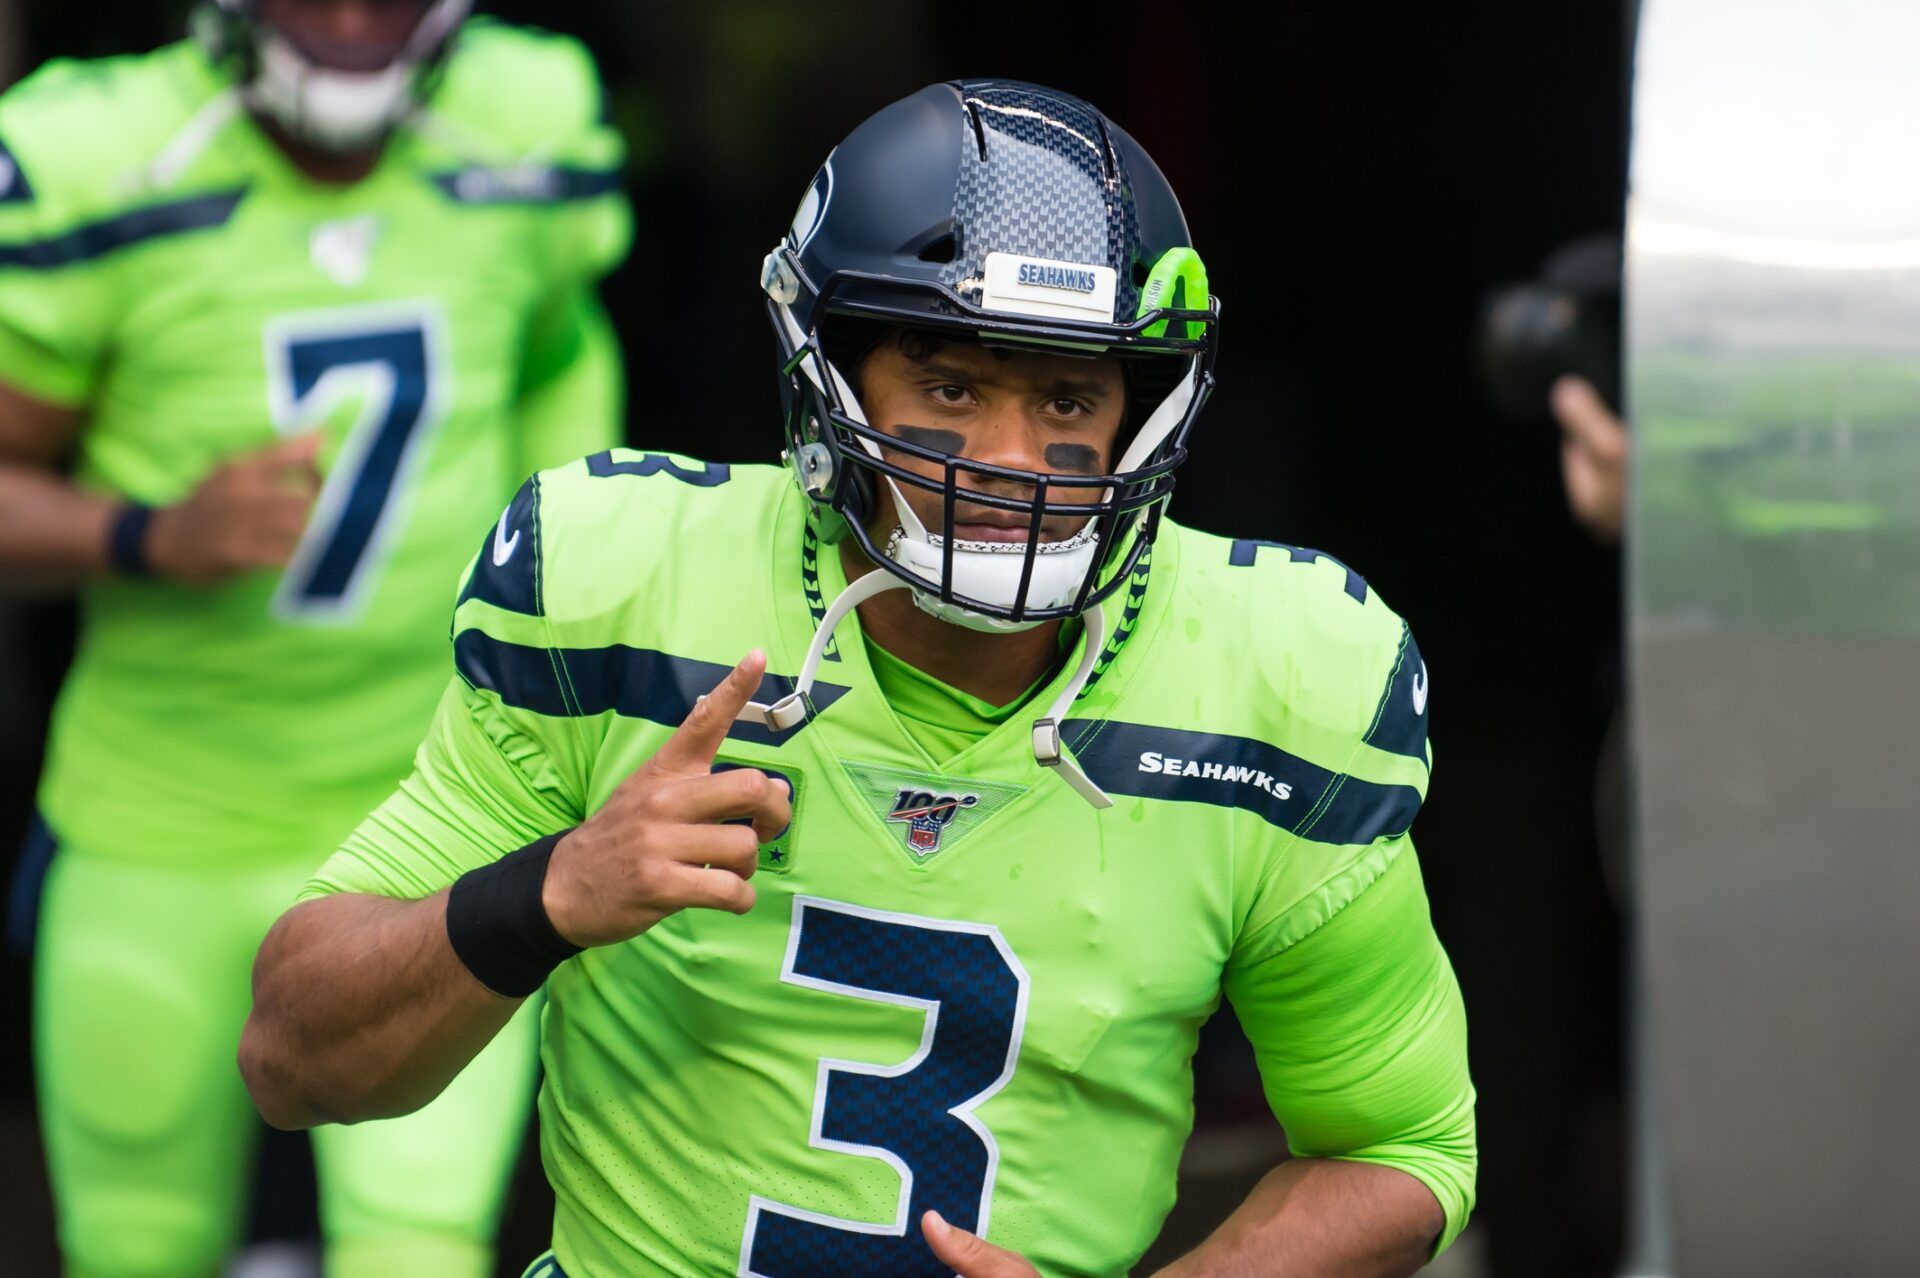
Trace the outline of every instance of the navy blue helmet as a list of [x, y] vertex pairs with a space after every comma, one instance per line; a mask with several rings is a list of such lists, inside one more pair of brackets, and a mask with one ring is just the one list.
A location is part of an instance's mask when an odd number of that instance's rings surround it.
[[[980, 78], [933, 85], [870, 116], [834, 150], [809, 186], [786, 236], [764, 261], [762, 283], [781, 350], [788, 462], [813, 500], [826, 541], [852, 535], [877, 565], [915, 587], [916, 600], [938, 616], [983, 629], [1014, 629], [1081, 613], [1107, 597], [1140, 566], [1153, 541], [1194, 421], [1211, 390], [1220, 315], [1177, 200], [1157, 165], [1130, 136], [1081, 99], [1028, 83]], [[978, 463], [885, 434], [868, 423], [847, 376], [879, 324], [912, 326], [953, 338], [1072, 354], [1119, 356], [1128, 389], [1128, 410], [1113, 472], [1098, 476], [1047, 474]], [[897, 496], [893, 504], [903, 526], [877, 540], [867, 527], [882, 481], [941, 493], [946, 527], [926, 529]], [[953, 537], [956, 493], [968, 502], [1016, 512], [1031, 522], [1024, 543], [971, 543]], [[1039, 530], [1047, 516], [1090, 517], [1070, 541], [1043, 543]], [[922, 476], [883, 456], [883, 448], [939, 465], [941, 477]], [[1094, 491], [1097, 501], [1061, 501]]]

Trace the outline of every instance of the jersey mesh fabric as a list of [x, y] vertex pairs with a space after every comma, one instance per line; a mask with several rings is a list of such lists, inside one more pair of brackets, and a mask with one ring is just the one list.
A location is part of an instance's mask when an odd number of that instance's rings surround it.
[[[1338, 562], [1169, 526], [1132, 639], [1073, 712], [1068, 741], [1116, 805], [1098, 813], [1035, 763], [1020, 714], [937, 762], [885, 706], [863, 643], [847, 629], [814, 689], [815, 719], [783, 734], [736, 724], [718, 762], [775, 769], [796, 786], [795, 818], [747, 916], [683, 911], [631, 942], [589, 950], [555, 971], [544, 1029], [543, 1153], [557, 1196], [554, 1253], [570, 1275], [939, 1273], [912, 1222], [930, 1205], [1058, 1275], [1123, 1274], [1152, 1239], [1172, 1201], [1177, 1160], [1192, 1121], [1190, 1060], [1198, 1028], [1225, 994], [1257, 1047], [1270, 1100], [1298, 1152], [1400, 1167], [1430, 1187], [1447, 1213], [1442, 1248], [1464, 1224], [1473, 1197], [1474, 1135], [1459, 992], [1430, 924], [1408, 828], [1427, 785], [1425, 674], [1404, 623]], [[595, 810], [749, 646], [769, 651], [765, 700], [784, 692], [812, 634], [801, 574], [805, 501], [780, 471], [617, 452], [536, 476], [505, 517], [523, 547], [505, 563], [478, 558], [455, 617], [457, 670], [411, 775], [307, 887], [414, 896]], [[964, 840], [888, 819], [859, 780], [883, 770], [975, 807]]]
[[219, 461], [299, 430], [322, 429], [326, 487], [290, 570], [248, 574], [212, 590], [116, 578], [85, 590], [80, 649], [56, 711], [40, 801], [52, 826], [74, 842], [138, 859], [207, 867], [310, 856], [331, 845], [400, 777], [445, 677], [447, 584], [485, 527], [486, 512], [530, 469], [604, 446], [617, 429], [617, 381], [593, 283], [625, 250], [629, 229], [617, 178], [620, 141], [598, 118], [601, 94], [584, 50], [569, 41], [478, 22], [463, 34], [423, 125], [397, 135], [365, 181], [330, 187], [305, 179], [244, 114], [190, 143], [231, 86], [191, 43], [132, 58], [51, 63], [0, 97], [0, 139], [31, 197], [0, 201], [0, 382], [84, 412], [76, 479], [86, 489], [160, 505], [182, 500]]

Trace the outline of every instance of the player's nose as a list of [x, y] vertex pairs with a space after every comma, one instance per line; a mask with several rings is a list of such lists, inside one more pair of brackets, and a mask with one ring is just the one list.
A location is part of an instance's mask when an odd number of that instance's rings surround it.
[[[1042, 426], [1036, 415], [1024, 404], [1007, 397], [991, 404], [979, 417], [970, 442], [969, 459], [993, 466], [1020, 471], [1043, 472], [1049, 469], [1045, 458]], [[1030, 493], [1032, 486], [977, 475], [967, 486], [1016, 495]]]

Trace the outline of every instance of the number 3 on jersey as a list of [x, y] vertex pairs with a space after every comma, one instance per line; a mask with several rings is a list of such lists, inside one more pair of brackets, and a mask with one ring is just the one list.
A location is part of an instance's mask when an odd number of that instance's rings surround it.
[[949, 1222], [985, 1235], [999, 1151], [992, 1136], [973, 1113], [1010, 1081], [1017, 1061], [1027, 1005], [1028, 977], [996, 927], [874, 910], [805, 896], [797, 897], [782, 980], [809, 989], [922, 1010], [925, 1018], [918, 1048], [906, 1061], [890, 1066], [824, 1059], [819, 1064], [809, 1144], [818, 1148], [883, 1160], [901, 1179], [895, 1219], [880, 1223], [849, 1220], [752, 1197], [737, 1272], [745, 1278], [928, 1278], [951, 1275], [924, 1244], [918, 1223], [925, 1210], [938, 1210]]
[[285, 570], [273, 604], [278, 615], [295, 621], [352, 621], [373, 588], [385, 550], [396, 537], [407, 484], [448, 399], [441, 314], [435, 306], [420, 304], [346, 309], [282, 317], [267, 323], [265, 341], [272, 420], [283, 436], [319, 427], [342, 404], [357, 400], [361, 410], [327, 475], [299, 544]]

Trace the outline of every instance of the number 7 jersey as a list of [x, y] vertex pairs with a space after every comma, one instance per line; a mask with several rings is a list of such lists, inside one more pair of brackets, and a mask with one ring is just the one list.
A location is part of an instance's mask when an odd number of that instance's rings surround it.
[[[158, 506], [183, 500], [218, 463], [300, 431], [322, 430], [324, 486], [287, 570], [245, 574], [210, 590], [115, 578], [87, 589], [79, 656], [57, 707], [41, 804], [62, 839], [112, 855], [211, 868], [324, 853], [399, 778], [444, 678], [448, 586], [493, 508], [529, 470], [608, 444], [617, 429], [617, 382], [592, 284], [627, 247], [618, 137], [600, 121], [600, 89], [585, 51], [574, 42], [479, 22], [464, 29], [424, 117], [395, 136], [364, 180], [334, 187], [306, 179], [238, 106], [229, 79], [189, 42], [134, 57], [49, 64], [0, 98], [0, 383], [83, 413], [75, 479], [85, 488]], [[576, 387], [570, 423], [542, 408], [536, 388]]]
[[[749, 915], [684, 910], [632, 941], [590, 950], [560, 966], [548, 983], [541, 1110], [545, 1165], [556, 1190], [555, 1257], [571, 1278], [732, 1273], [777, 1278], [945, 1275], [919, 1235], [928, 1208], [1028, 1256], [1045, 1275], [1124, 1274], [1159, 1230], [1192, 1116], [1191, 1057], [1198, 1027], [1227, 995], [1258, 1049], [1266, 1089], [1297, 1153], [1374, 1161], [1418, 1176], [1446, 1210], [1441, 1246], [1465, 1223], [1475, 1162], [1459, 992], [1431, 927], [1408, 829], [1427, 785], [1426, 673], [1404, 624], [1344, 565], [1291, 547], [1215, 538], [1170, 525], [1116, 612], [1116, 635], [1065, 729], [1069, 747], [1115, 805], [1097, 811], [1032, 758], [1029, 714], [1019, 714], [948, 759], [931, 758], [881, 695], [855, 615], [843, 623], [812, 692], [815, 715], [783, 733], [736, 723], [716, 763], [777, 772], [794, 787], [794, 821], [763, 853]], [[763, 701], [787, 692], [825, 603], [845, 584], [838, 553], [811, 540], [805, 500], [783, 471], [616, 451], [538, 475], [521, 490], [473, 567], [456, 609], [455, 678], [407, 779], [306, 889], [424, 897], [473, 867], [592, 814], [750, 646], [770, 656]], [[1055, 696], [1065, 672], [1033, 696], [1034, 715]]]

